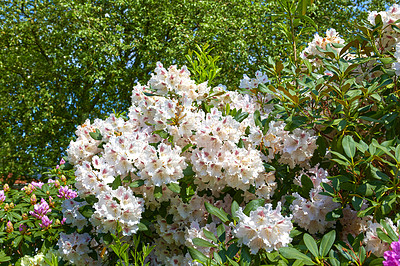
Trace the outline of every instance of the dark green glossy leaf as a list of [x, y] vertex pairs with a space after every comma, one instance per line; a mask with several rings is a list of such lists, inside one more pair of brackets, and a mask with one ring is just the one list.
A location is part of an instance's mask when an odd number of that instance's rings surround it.
[[321, 241], [319, 249], [319, 255], [323, 257], [324, 257], [327, 255], [336, 239], [336, 233], [335, 229], [324, 235]]

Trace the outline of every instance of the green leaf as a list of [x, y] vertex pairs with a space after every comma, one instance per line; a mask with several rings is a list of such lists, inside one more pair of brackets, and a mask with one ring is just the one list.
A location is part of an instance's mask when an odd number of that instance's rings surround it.
[[336, 209], [332, 211], [328, 213], [327, 212], [325, 219], [328, 221], [332, 221], [340, 218], [341, 216], [342, 218], [343, 212], [342, 214], [342, 209]]
[[260, 110], [256, 110], [253, 115], [255, 124], [261, 128], [262, 130], [263, 128], [263, 126], [261, 120], [261, 115], [259, 111]]
[[226, 233], [225, 229], [224, 224], [220, 224], [217, 228], [217, 234], [219, 241], [223, 243], [224, 241], [225, 243]]
[[218, 241], [215, 235], [213, 235], [215, 234], [209, 231], [204, 228], [203, 227], [203, 232], [206, 238], [207, 238], [213, 241], [214, 243], [218, 243]]
[[6, 255], [6, 253], [2, 250], [0, 250], [0, 262], [6, 262], [11, 260], [11, 257]]
[[384, 261], [384, 258], [377, 258], [373, 260], [369, 263], [369, 266], [382, 266], [382, 262]]
[[253, 200], [248, 203], [243, 211], [243, 213], [249, 216], [250, 212], [260, 207], [264, 206], [265, 202], [265, 200], [263, 199], [255, 199], [257, 200]]
[[285, 120], [286, 125], [284, 129], [284, 130], [288, 131], [292, 131], [295, 129], [300, 127], [308, 123], [309, 118], [304, 116], [290, 116], [289, 118]]
[[16, 248], [19, 244], [23, 238], [23, 237], [24, 236], [21, 235], [17, 236], [14, 240], [14, 247]]
[[246, 246], [242, 246], [241, 250], [240, 263], [241, 266], [249, 266], [252, 261], [252, 260], [249, 248]]
[[360, 246], [359, 249], [358, 256], [360, 260], [361, 263], [363, 263], [366, 257], [366, 251], [364, 247], [365, 246]]
[[382, 231], [382, 229], [378, 228], [376, 230], [378, 236], [381, 240], [390, 244], [394, 241], [387, 235], [387, 234]]
[[95, 132], [90, 132], [89, 135], [95, 140], [102, 140], [103, 137], [102, 136], [100, 130], [99, 132], [99, 128], [98, 130], [97, 128]]
[[361, 197], [353, 196], [352, 199], [352, 205], [356, 211], [359, 211], [360, 210], [363, 203], [363, 199]]
[[345, 152], [347, 156], [353, 159], [355, 155], [356, 151], [356, 144], [352, 137], [348, 135], [347, 135], [343, 138], [342, 143], [342, 145]]
[[363, 217], [367, 215], [371, 215], [374, 211], [375, 210], [375, 206], [370, 206], [372, 207], [369, 207], [366, 209], [358, 212], [357, 215], [359, 217]]
[[330, 250], [329, 255], [329, 260], [332, 266], [340, 266], [340, 263], [336, 254], [334, 251], [335, 250]]
[[240, 249], [237, 245], [237, 243], [234, 243], [230, 245], [227, 250], [226, 254], [227, 258], [233, 259]]
[[188, 165], [183, 171], [184, 176], [187, 177], [191, 177], [195, 175], [196, 174], [193, 170], [191, 166], [192, 165]]
[[396, 162], [399, 163], [400, 161], [400, 144], [398, 144], [395, 149], [395, 154]]
[[112, 190], [116, 190], [118, 187], [122, 185], [122, 182], [120, 176], [116, 176], [113, 182], [108, 184], [109, 185], [111, 185]]
[[166, 185], [171, 191], [176, 193], [180, 193], [180, 189], [181, 189], [179, 184], [177, 183], [170, 183]]
[[338, 157], [342, 160], [346, 161], [346, 162], [350, 163], [350, 161], [344, 156], [340, 153], [333, 151], [331, 151], [331, 153]]
[[93, 195], [90, 195], [86, 197], [85, 200], [88, 204], [93, 205], [93, 204], [98, 202], [98, 198], [97, 197]]
[[157, 130], [152, 133], [159, 135], [162, 139], [167, 139], [169, 136], [168, 132], [167, 132], [163, 130]]
[[319, 254], [320, 256], [325, 257], [328, 253], [332, 246], [335, 241], [336, 236], [336, 232], [337, 231], [333, 230], [323, 236], [319, 249]]
[[218, 263], [221, 265], [223, 264], [223, 261], [221, 257], [218, 253], [214, 252], [213, 255], [213, 257], [217, 262]]
[[139, 231], [147, 231], [148, 229], [148, 228], [144, 223], [140, 222], [139, 221], [138, 227]]
[[92, 206], [88, 205], [85, 205], [81, 207], [78, 210], [84, 217], [89, 219], [90, 218], [91, 218], [95, 211], [95, 210]]
[[226, 259], [229, 261], [230, 265], [235, 266], [239, 266], [239, 264], [238, 263], [227, 256]]
[[161, 198], [163, 193], [162, 191], [162, 187], [158, 186], [155, 186], [154, 191], [154, 197], [157, 199]]
[[194, 245], [202, 247], [211, 247], [215, 248], [218, 247], [213, 244], [203, 239], [199, 238], [193, 238], [193, 240], [192, 240]]
[[312, 180], [306, 175], [302, 175], [301, 177], [302, 191], [303, 197], [308, 198], [309, 198], [309, 194], [310, 190], [314, 187]]
[[388, 235], [392, 240], [393, 241], [397, 241], [399, 240], [399, 236], [395, 233], [391, 226], [388, 224], [386, 220], [381, 220], [380, 223], [386, 231]]
[[234, 200], [231, 205], [231, 213], [232, 217], [237, 217], [236, 214], [236, 213], [239, 209], [239, 204]]
[[318, 257], [318, 248], [317, 244], [312, 236], [306, 233], [303, 236], [303, 240], [305, 244], [308, 249], [314, 256], [314, 257]]
[[211, 214], [216, 216], [217, 217], [224, 223], [229, 221], [227, 213], [220, 208], [220, 209], [207, 202], [205, 202], [205, 206], [207, 211]]
[[339, 122], [337, 127], [338, 131], [342, 131], [346, 128], [347, 124], [347, 120], [343, 119], [341, 120], [339, 121], [341, 122]]
[[110, 245], [112, 243], [113, 239], [112, 235], [110, 234], [112, 233], [108, 233], [104, 235], [103, 236], [103, 240], [106, 245]]
[[194, 145], [190, 143], [186, 145], [182, 148], [182, 150], [181, 154], [182, 154], [191, 147], [195, 146]]
[[242, 113], [242, 112], [239, 113], [240, 110], [241, 112], [241, 108], [235, 116], [234, 119], [240, 123], [249, 116], [249, 113], [245, 112]]
[[237, 145], [239, 148], [244, 148], [244, 143], [242, 139], [240, 139]]
[[128, 185], [132, 188], [136, 188], [141, 186], [144, 185], [144, 180], [136, 180]]
[[207, 261], [207, 257], [199, 251], [191, 247], [187, 247], [188, 250], [190, 255], [193, 260], [198, 260], [200, 262], [205, 263]]
[[297, 249], [290, 247], [283, 247], [279, 249], [279, 253], [284, 257], [288, 259], [299, 259], [303, 261], [305, 265], [313, 265], [315, 264], [312, 260], [311, 258], [297, 250]]

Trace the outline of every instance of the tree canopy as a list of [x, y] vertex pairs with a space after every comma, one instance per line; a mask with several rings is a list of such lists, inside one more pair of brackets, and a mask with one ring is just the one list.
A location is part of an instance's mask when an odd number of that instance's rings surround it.
[[[0, 5], [0, 108], [1, 125], [0, 138], [2, 144], [0, 150], [0, 176], [30, 179], [57, 163], [72, 138], [76, 126], [93, 117], [101, 117], [113, 111], [123, 111], [131, 104], [130, 92], [135, 83], [147, 81], [158, 60], [165, 65], [186, 63], [185, 55], [197, 45], [208, 43], [214, 48], [213, 53], [219, 56], [221, 71], [215, 82], [224, 84], [233, 90], [238, 84], [243, 73], [253, 73], [266, 63], [267, 55], [276, 56], [289, 53], [284, 36], [277, 25], [279, 8], [275, 1], [233, 0], [182, 1], [168, 0], [118, 0], [114, 1], [94, 0], [3, 0]], [[318, 32], [340, 25], [337, 29], [344, 37], [353, 30], [354, 23], [366, 16], [368, 10], [378, 10], [394, 1], [356, 1], [344, 0], [326, 1], [315, 0], [306, 13], [319, 27]], [[310, 31], [301, 36], [305, 46], [314, 33]]]

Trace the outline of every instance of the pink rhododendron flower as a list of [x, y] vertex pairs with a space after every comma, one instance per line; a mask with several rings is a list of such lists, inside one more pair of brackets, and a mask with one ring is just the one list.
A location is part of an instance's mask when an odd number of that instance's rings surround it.
[[41, 203], [36, 204], [34, 207], [34, 211], [30, 211], [29, 213], [33, 216], [38, 219], [41, 218], [49, 212], [51, 211], [51, 210], [47, 202], [42, 198], [41, 201]]
[[399, 241], [391, 243], [391, 250], [385, 251], [384, 254], [385, 261], [383, 261], [383, 265], [386, 266], [396, 266], [400, 265], [400, 238]]

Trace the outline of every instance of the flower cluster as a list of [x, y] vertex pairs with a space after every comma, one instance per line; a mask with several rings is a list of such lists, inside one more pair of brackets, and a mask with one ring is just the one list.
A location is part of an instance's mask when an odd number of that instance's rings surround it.
[[87, 219], [79, 212], [79, 208], [83, 207], [84, 206], [88, 204], [85, 202], [78, 202], [71, 199], [69, 199], [62, 202], [62, 210], [63, 216], [65, 220], [65, 223], [70, 224], [73, 226], [76, 226], [79, 230], [84, 229], [82, 228], [88, 224], [88, 223]]
[[369, 12], [368, 20], [371, 24], [375, 26], [377, 21], [376, 20], [377, 16], [379, 15], [381, 19], [383, 25], [383, 29], [382, 36], [376, 43], [380, 52], [389, 51], [394, 47], [400, 35], [392, 26], [398, 27], [400, 24], [399, 22], [397, 22], [400, 18], [400, 6], [397, 4], [392, 5], [387, 11], [381, 11], [379, 12], [375, 11]]
[[267, 75], [263, 74], [261, 71], [257, 71], [255, 74], [255, 78], [250, 78], [245, 74], [244, 73], [243, 78], [240, 82], [239, 88], [247, 89], [250, 90], [256, 88], [258, 88], [259, 84], [265, 84], [269, 82]]
[[251, 254], [256, 254], [261, 248], [269, 252], [288, 245], [292, 240], [289, 236], [290, 231], [293, 229], [293, 225], [291, 221], [292, 217], [291, 216], [287, 217], [282, 216], [281, 211], [281, 205], [279, 201], [277, 208], [274, 211], [271, 204], [267, 204], [266, 207], [259, 207], [255, 210], [250, 212], [249, 216], [244, 214], [241, 207], [236, 213], [239, 219], [239, 222], [233, 232], [234, 235], [239, 238], [239, 244], [244, 244], [250, 247]]
[[[375, 222], [371, 220], [368, 222], [367, 227], [365, 233], [364, 243], [366, 246], [366, 252], [370, 251], [371, 252], [375, 255], [379, 257], [383, 256], [385, 251], [389, 250], [390, 246], [387, 242], [382, 241], [378, 236], [377, 228], [378, 230], [378, 228], [382, 230], [382, 231], [386, 233], [386, 231], [380, 223]], [[393, 229], [394, 232], [397, 232], [397, 226], [394, 225], [391, 219], [387, 218], [385, 220], [389, 226]]]
[[325, 232], [327, 228], [333, 227], [335, 223], [334, 221], [326, 221], [325, 217], [327, 213], [341, 206], [338, 202], [333, 202], [331, 197], [318, 194], [323, 191], [320, 183], [331, 183], [331, 181], [327, 179], [328, 173], [326, 170], [316, 167], [309, 169], [307, 174], [313, 183], [313, 187], [309, 193], [309, 199], [304, 198], [296, 192], [292, 194], [295, 198], [295, 199], [290, 206], [290, 210], [292, 211], [294, 220], [299, 226], [305, 229], [312, 234]]
[[57, 196], [60, 198], [69, 199], [73, 199], [77, 197], [77, 192], [71, 189], [67, 186], [66, 186], [59, 188], [59, 194]]
[[34, 211], [30, 211], [29, 213], [34, 217], [38, 219], [42, 218], [44, 216], [49, 212], [51, 212], [49, 205], [46, 200], [42, 198], [40, 203], [36, 204], [34, 207]]
[[[215, 216], [214, 226], [209, 223], [209, 215], [204, 206], [205, 202], [219, 206], [229, 211], [232, 196], [226, 195], [224, 203], [218, 197], [224, 196], [226, 186], [244, 192], [245, 203], [257, 197], [268, 199], [273, 195], [276, 185], [274, 172], [266, 171], [264, 164], [279, 156], [280, 163], [287, 164], [293, 168], [297, 165], [306, 166], [316, 147], [315, 143], [316, 139], [312, 131], [296, 130], [291, 133], [284, 130], [285, 123], [271, 124], [270, 129], [266, 134], [254, 123], [253, 115], [262, 106], [254, 97], [224, 90], [221, 86], [212, 89], [205, 83], [196, 85], [185, 66], [179, 69], [174, 65], [166, 69], [159, 62], [147, 86], [138, 85], [134, 87], [132, 94], [132, 105], [129, 110], [128, 118], [110, 116], [104, 120], [97, 119], [92, 123], [88, 120], [76, 130], [77, 140], [71, 142], [68, 151], [69, 162], [75, 165], [76, 185], [79, 195], [83, 198], [93, 194], [99, 201], [93, 205], [95, 212], [89, 220], [98, 233], [114, 232], [118, 220], [124, 235], [129, 236], [137, 232], [142, 213], [148, 209], [153, 211], [163, 207], [165, 215], [156, 216], [155, 231], [168, 246], [155, 246], [156, 261], [167, 259], [163, 254], [182, 262], [185, 257], [179, 251], [202, 228], [208, 228], [212, 231], [221, 221]], [[81, 227], [87, 225], [79, 216], [79, 204], [67, 199], [63, 211], [67, 222]], [[184, 202], [170, 186], [177, 186], [182, 179], [193, 178], [192, 184], [196, 189], [188, 202]], [[258, 71], [255, 80], [247, 84], [253, 88], [268, 81], [267, 77]], [[231, 110], [243, 112], [242, 120], [224, 112], [229, 105]], [[288, 238], [282, 242], [270, 242], [270, 246], [277, 247], [288, 244]], [[206, 111], [199, 107], [208, 101], [213, 105]], [[272, 107], [268, 107], [260, 116], [267, 119]], [[110, 188], [117, 180], [125, 180], [118, 187]], [[198, 192], [210, 190], [211, 196], [203, 193], [199, 196]], [[269, 150], [268, 157], [261, 151]], [[127, 186], [134, 183], [142, 185]], [[165, 217], [173, 217], [171, 221]], [[246, 86], [244, 80], [241, 86]], [[252, 188], [255, 192], [249, 193]]]
[[101, 233], [111, 232], [114, 233], [118, 222], [122, 228], [123, 235], [131, 235], [136, 233], [141, 216], [141, 214], [144, 210], [143, 206], [144, 202], [141, 198], [138, 198], [133, 195], [131, 190], [127, 190], [125, 187], [120, 187], [116, 190], [111, 190], [107, 192], [102, 192], [99, 196], [99, 203], [94, 204], [95, 212], [90, 220], [93, 225], [97, 227], [97, 231]]
[[384, 255], [385, 261], [383, 261], [383, 265], [386, 266], [399, 266], [400, 264], [400, 240], [398, 241], [396, 241], [392, 242], [390, 246], [392, 248], [389, 250], [384, 252]]
[[61, 233], [58, 243], [59, 251], [60, 255], [69, 262], [74, 265], [96, 265], [96, 263], [88, 254], [91, 249], [90, 245], [92, 241], [91, 236], [87, 233], [80, 234], [76, 233], [70, 234]]
[[301, 54], [301, 58], [306, 59], [311, 56], [310, 62], [311, 60], [312, 64], [318, 67], [322, 66], [322, 62], [321, 57], [323, 59], [324, 55], [320, 50], [319, 52], [318, 48], [325, 50], [326, 50], [327, 45], [330, 44], [332, 49], [337, 50], [335, 51], [340, 52], [341, 48], [337, 48], [332, 45], [335, 44], [344, 44], [344, 39], [340, 38], [338, 32], [334, 29], [328, 29], [326, 32], [326, 37], [321, 37], [317, 32], [314, 36], [314, 38], [312, 42], [308, 44], [308, 45], [305, 49]]

